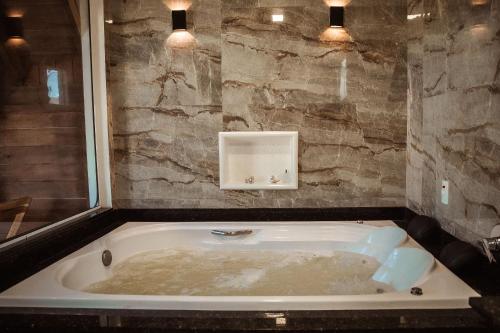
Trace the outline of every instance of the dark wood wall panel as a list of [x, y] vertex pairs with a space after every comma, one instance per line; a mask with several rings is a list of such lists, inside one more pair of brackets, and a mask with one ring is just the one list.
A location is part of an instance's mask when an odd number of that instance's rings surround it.
[[[79, 33], [66, 0], [7, 0], [6, 5], [7, 13], [22, 13], [25, 37], [25, 47], [18, 50], [8, 49], [9, 45], [3, 45], [1, 51], [8, 55], [7, 71], [1, 75], [11, 75], [6, 79], [9, 83], [5, 97], [0, 106], [0, 201], [26, 196], [33, 197], [32, 205], [25, 219], [28, 223], [22, 226], [21, 232], [55, 221], [63, 219], [88, 209], [88, 186], [86, 171], [86, 161], [81, 44]], [[49, 100], [47, 83], [47, 70], [58, 70], [60, 96], [58, 103]], [[7, 227], [5, 222], [0, 224], [0, 238]], [[18, 52], [23, 52], [23, 61], [17, 60]]]
[[73, 146], [59, 145], [57, 146], [28, 146], [2, 147], [0, 150], [0, 165], [10, 165], [13, 163], [17, 163], [18, 165], [35, 164], [44, 164], [57, 162], [61, 169], [65, 169], [68, 164], [82, 164], [82, 154], [84, 154], [84, 147], [80, 146]]
[[82, 112], [71, 112], [63, 111], [59, 112], [39, 110], [29, 110], [25, 109], [21, 106], [16, 110], [7, 110], [5, 113], [5, 117], [0, 118], [0, 130], [15, 129], [34, 129], [42, 127], [45, 128], [64, 127], [75, 128], [79, 128], [84, 120], [84, 116]]
[[81, 181], [81, 165], [76, 165], [68, 164], [63, 168], [54, 168], [52, 163], [46, 164], [38, 164], [35, 166], [27, 164], [13, 168], [8, 165], [0, 165], [0, 181], [5, 182], [35, 181]]
[[[50, 221], [54, 220], [54, 216], [57, 216], [59, 221], [67, 217], [88, 209], [88, 198], [38, 198], [33, 200], [29, 213], [26, 217], [25, 221], [35, 222], [40, 221]], [[67, 214], [71, 213], [71, 215]]]
[[18, 129], [12, 129], [2, 130], [3, 134], [0, 140], [0, 147], [11, 146], [35, 146], [56, 145], [60, 144], [67, 145], [83, 145], [82, 138], [85, 132], [80, 128], [36, 128], [28, 129], [20, 128]]
[[1, 192], [0, 196], [3, 196], [7, 198], [16, 198], [25, 196], [28, 194], [35, 198], [57, 198], [61, 199], [68, 198], [85, 198], [84, 194], [86, 191], [87, 183], [82, 181], [61, 181], [57, 180], [41, 181], [26, 181], [22, 181], [10, 182], [4, 183], [5, 185]]

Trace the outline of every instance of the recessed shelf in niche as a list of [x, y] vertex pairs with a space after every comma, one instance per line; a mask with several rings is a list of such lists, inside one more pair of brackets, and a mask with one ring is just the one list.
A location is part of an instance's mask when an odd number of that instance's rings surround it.
[[298, 132], [280, 131], [262, 131], [260, 132], [219, 132], [219, 154], [220, 188], [228, 190], [255, 190], [268, 189], [275, 190], [298, 189]]

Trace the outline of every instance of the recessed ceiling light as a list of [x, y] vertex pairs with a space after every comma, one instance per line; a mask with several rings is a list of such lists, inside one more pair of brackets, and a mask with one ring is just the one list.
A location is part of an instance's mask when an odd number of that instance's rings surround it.
[[283, 22], [284, 20], [284, 15], [282, 14], [273, 14], [272, 17], [272, 21], [275, 22]]
[[407, 19], [410, 20], [411, 20], [422, 17], [430, 16], [430, 13], [423, 13], [421, 14], [411, 14], [407, 15]]

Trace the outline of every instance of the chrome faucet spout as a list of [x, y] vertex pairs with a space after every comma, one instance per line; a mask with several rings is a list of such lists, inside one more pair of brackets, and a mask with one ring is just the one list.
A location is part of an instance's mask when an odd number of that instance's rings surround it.
[[488, 258], [490, 262], [496, 262], [495, 258], [493, 254], [495, 252], [500, 252], [500, 237], [495, 237], [491, 238], [485, 238], [480, 241], [480, 243], [482, 247], [484, 252]]
[[252, 233], [253, 231], [249, 229], [245, 229], [243, 230], [232, 230], [228, 231], [222, 230], [212, 230], [211, 233], [215, 235], [228, 236], [232, 236], [247, 235]]

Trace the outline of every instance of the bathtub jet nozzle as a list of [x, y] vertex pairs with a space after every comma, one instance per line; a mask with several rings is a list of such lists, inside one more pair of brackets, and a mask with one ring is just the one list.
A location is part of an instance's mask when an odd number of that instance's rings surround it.
[[107, 250], [106, 250], [102, 252], [102, 256], [101, 257], [103, 265], [106, 267], [110, 266], [112, 262], [112, 255], [111, 251]]

